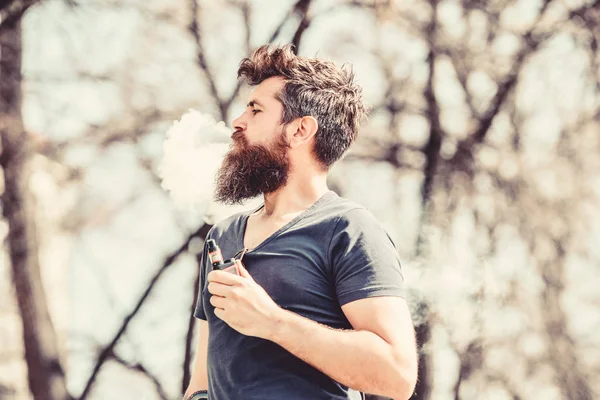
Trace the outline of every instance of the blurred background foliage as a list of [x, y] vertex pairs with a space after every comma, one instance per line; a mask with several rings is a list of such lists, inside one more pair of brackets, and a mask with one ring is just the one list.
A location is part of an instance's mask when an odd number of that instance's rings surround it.
[[158, 171], [166, 129], [191, 107], [229, 123], [244, 107], [247, 91], [235, 78], [239, 60], [264, 43], [295, 43], [299, 54], [352, 64], [372, 112], [352, 150], [331, 172], [330, 188], [370, 209], [396, 241], [402, 260], [420, 347], [420, 380], [413, 399], [591, 399], [599, 395], [600, 329], [600, 121], [600, 5], [597, 0], [305, 0], [290, 1], [242, 0], [1, 0], [0, 5], [0, 110], [3, 256], [0, 261], [0, 399], [177, 399], [188, 383], [196, 327], [191, 312], [197, 289], [197, 257], [211, 222], [228, 212], [227, 208], [208, 216], [177, 209], [161, 186]]

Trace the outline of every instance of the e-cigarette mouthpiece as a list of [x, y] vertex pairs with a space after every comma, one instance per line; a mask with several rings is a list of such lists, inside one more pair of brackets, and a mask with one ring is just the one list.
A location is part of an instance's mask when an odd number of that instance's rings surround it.
[[213, 266], [214, 267], [223, 264], [224, 260], [220, 249], [217, 245], [215, 240], [210, 238], [207, 242], [208, 246], [208, 252], [210, 260]]

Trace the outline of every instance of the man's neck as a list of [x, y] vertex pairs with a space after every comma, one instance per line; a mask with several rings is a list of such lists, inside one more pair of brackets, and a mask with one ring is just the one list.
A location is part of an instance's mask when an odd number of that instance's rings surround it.
[[314, 175], [308, 179], [300, 179], [296, 178], [290, 174], [287, 184], [283, 187], [274, 192], [264, 195], [264, 206], [259, 214], [261, 218], [272, 220], [288, 219], [306, 210], [320, 198], [329, 191], [327, 184], [327, 173], [319, 175]]

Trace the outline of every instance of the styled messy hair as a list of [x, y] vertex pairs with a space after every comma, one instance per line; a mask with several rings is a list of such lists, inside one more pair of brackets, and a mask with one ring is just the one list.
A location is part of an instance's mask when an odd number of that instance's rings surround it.
[[266, 45], [259, 48], [248, 58], [243, 59], [238, 70], [238, 78], [242, 78], [250, 85], [257, 85], [270, 77], [279, 76], [285, 78], [285, 85], [278, 98], [283, 104], [282, 124], [286, 124], [299, 117], [312, 116], [318, 121], [318, 130], [315, 136], [314, 156], [326, 170], [335, 162], [340, 159], [357, 137], [360, 123], [365, 119], [367, 112], [362, 99], [362, 90], [354, 81], [354, 75], [351, 68], [337, 67], [334, 63], [320, 59], [297, 56], [293, 51], [293, 45], [278, 46], [274, 45]]

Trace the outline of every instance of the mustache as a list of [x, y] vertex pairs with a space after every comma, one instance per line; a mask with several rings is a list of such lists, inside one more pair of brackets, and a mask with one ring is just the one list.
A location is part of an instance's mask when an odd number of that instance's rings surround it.
[[245, 149], [249, 147], [249, 143], [243, 132], [239, 130], [234, 132], [231, 136], [232, 140], [230, 147], [232, 150], [237, 147], [238, 148], [240, 148]]
[[245, 137], [242, 131], [243, 130], [236, 130], [231, 134], [231, 138], [235, 141], [245, 140]]

